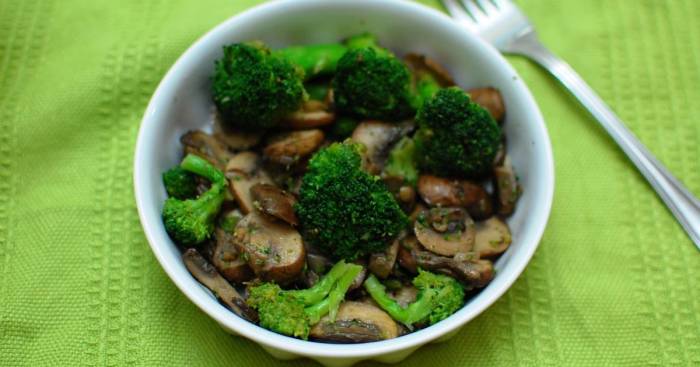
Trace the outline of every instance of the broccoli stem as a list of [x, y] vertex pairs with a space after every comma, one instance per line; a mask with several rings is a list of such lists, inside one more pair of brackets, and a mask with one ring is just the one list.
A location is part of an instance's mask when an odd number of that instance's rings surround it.
[[214, 184], [218, 184], [222, 186], [226, 186], [227, 182], [223, 173], [206, 160], [194, 154], [188, 154], [183, 160], [180, 165], [181, 168], [205, 178]]
[[418, 109], [427, 101], [431, 99], [441, 88], [439, 84], [435, 78], [431, 74], [427, 73], [424, 73], [416, 77], [415, 86], [415, 94], [414, 98], [415, 108]]
[[334, 321], [341, 302], [344, 300], [345, 295], [353, 281], [362, 270], [362, 266], [354, 264], [344, 264], [344, 272], [340, 278], [335, 283], [333, 288], [325, 299], [310, 306], [305, 308], [305, 312], [308, 316], [310, 321], [310, 325], [313, 325], [319, 322], [320, 318], [327, 314], [329, 314], [330, 321]]
[[374, 275], [370, 274], [363, 285], [370, 295], [377, 303], [384, 310], [393, 318], [409, 327], [413, 324], [427, 317], [431, 313], [432, 296], [421, 293], [417, 300], [409, 305], [405, 308], [401, 307], [398, 303], [387, 295], [385, 288]]
[[316, 44], [314, 45], [294, 46], [276, 50], [275, 54], [283, 58], [300, 67], [304, 70], [304, 80], [312, 79], [318, 76], [331, 74], [335, 71], [338, 60], [344, 55], [347, 49], [344, 45], [338, 44]]
[[315, 285], [311, 288], [299, 290], [291, 291], [295, 297], [301, 300], [306, 306], [315, 304], [323, 300], [331, 291], [333, 286], [350, 268], [348, 264], [341, 260], [333, 266], [329, 272]]

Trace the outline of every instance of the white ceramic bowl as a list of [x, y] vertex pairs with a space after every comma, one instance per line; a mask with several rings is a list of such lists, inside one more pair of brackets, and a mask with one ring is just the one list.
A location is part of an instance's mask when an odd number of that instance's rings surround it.
[[[345, 366], [367, 358], [390, 363], [399, 361], [424, 344], [445, 339], [455, 334], [459, 328], [490, 306], [506, 291], [521, 273], [535, 251], [549, 216], [553, 191], [553, 164], [549, 138], [537, 105], [520, 77], [496, 50], [459, 26], [442, 13], [412, 2], [396, 0], [281, 0], [263, 4], [231, 18], [205, 35], [186, 51], [169, 71], [156, 90], [145, 113], [136, 147], [134, 173], [135, 194], [141, 222], [153, 252], [171, 279], [190, 300], [228, 331], [253, 340], [274, 356], [283, 359], [307, 357], [329, 366]], [[424, 329], [392, 340], [361, 344], [324, 344], [295, 339], [274, 333], [241, 319], [218, 303], [214, 297], [189, 274], [181, 260], [181, 254], [165, 232], [160, 213], [166, 195], [161, 180], [161, 173], [177, 163], [183, 154], [178, 138], [187, 130], [209, 128], [212, 122], [212, 104], [209, 89], [214, 60], [220, 57], [222, 45], [259, 38], [274, 47], [317, 42], [332, 42], [363, 31], [370, 31], [378, 36], [382, 44], [399, 54], [410, 51], [423, 53], [437, 60], [448, 68], [462, 87], [495, 86], [503, 95], [507, 109], [505, 128], [508, 141], [508, 149], [525, 191], [515, 213], [508, 221], [513, 233], [513, 246], [496, 262], [496, 278], [481, 292], [450, 318]]]

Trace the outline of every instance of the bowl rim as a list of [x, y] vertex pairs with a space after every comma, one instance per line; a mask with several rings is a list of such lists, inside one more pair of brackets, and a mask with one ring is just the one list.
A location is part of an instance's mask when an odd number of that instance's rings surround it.
[[[177, 60], [170, 68], [157, 87], [146, 109], [141, 123], [135, 148], [133, 184], [138, 213], [147, 241], [158, 261], [175, 285], [198, 307], [221, 325], [265, 347], [280, 350], [307, 357], [321, 357], [337, 359], [371, 357], [418, 347], [457, 330], [487, 309], [507, 291], [523, 271], [537, 249], [550, 215], [554, 191], [554, 163], [549, 135], [539, 108], [528, 88], [520, 81], [514, 85], [532, 111], [533, 119], [529, 123], [537, 124], [542, 138], [541, 144], [544, 151], [542, 164], [544, 175], [541, 181], [545, 203], [541, 203], [540, 219], [533, 224], [531, 245], [525, 246], [519, 256], [511, 258], [508, 272], [499, 276], [473, 299], [484, 298], [474, 308], [468, 304], [446, 319], [434, 325], [397, 338], [377, 342], [354, 344], [332, 344], [301, 340], [272, 332], [237, 316], [210, 297], [204, 297], [204, 289], [190, 286], [195, 280], [190, 275], [190, 281], [178, 274], [175, 265], [165, 258], [164, 247], [170, 244], [158, 242], [152, 218], [149, 218], [144, 207], [147, 199], [140, 185], [147, 173], [145, 152], [150, 128], [159, 111], [159, 106], [163, 104], [167, 89], [172, 89], [172, 83], [181, 77], [180, 72], [207, 39], [232, 27], [243, 18], [260, 17], [285, 7], [306, 7], [329, 6], [328, 0], [277, 0], [257, 5], [228, 18], [197, 39]], [[418, 12], [422, 15], [464, 34], [465, 41], [489, 55], [503, 71], [518, 75], [514, 69], [496, 49], [461, 27], [445, 14], [422, 4], [401, 0], [336, 0], [332, 3], [341, 3], [359, 7], [382, 2], [406, 11]]]

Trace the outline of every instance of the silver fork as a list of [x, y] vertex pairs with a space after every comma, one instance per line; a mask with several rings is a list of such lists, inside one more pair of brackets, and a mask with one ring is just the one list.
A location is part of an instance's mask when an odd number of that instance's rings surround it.
[[674, 177], [634, 135], [622, 122], [619, 118], [568, 64], [556, 56], [542, 45], [538, 39], [535, 29], [525, 15], [510, 0], [440, 0], [454, 19], [504, 53], [521, 55], [531, 59], [548, 71], [565, 86], [594, 117], [626, 154], [651, 185], [680, 223], [696, 246], [700, 249], [700, 201]]

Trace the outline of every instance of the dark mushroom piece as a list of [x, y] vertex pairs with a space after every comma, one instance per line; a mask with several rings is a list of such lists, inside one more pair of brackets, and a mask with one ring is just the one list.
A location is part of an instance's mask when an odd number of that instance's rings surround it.
[[468, 214], [461, 208], [450, 207], [448, 208], [434, 208], [422, 212], [414, 223], [414, 233], [419, 243], [428, 250], [437, 254], [448, 256], [453, 256], [458, 253], [465, 253], [471, 251], [474, 244], [475, 235], [474, 222]]
[[181, 143], [184, 145], [184, 151], [185, 155], [190, 154], [194, 154], [207, 160], [218, 168], [223, 170], [229, 160], [233, 157], [233, 153], [229, 151], [227, 146], [221, 141], [217, 139], [213, 136], [198, 130], [196, 131], [189, 131], [180, 138]]
[[366, 121], [359, 124], [355, 129], [351, 137], [352, 140], [365, 146], [364, 157], [364, 162], [366, 170], [372, 174], [378, 174], [382, 171], [391, 147], [395, 143], [402, 137], [410, 132], [414, 127], [412, 123], [389, 123], [377, 121]]
[[487, 87], [483, 88], [477, 88], [466, 91], [470, 96], [473, 102], [477, 103], [488, 111], [497, 122], [503, 122], [505, 114], [505, 105], [500, 91], [492, 87]]
[[196, 280], [206, 287], [226, 306], [239, 316], [252, 322], [257, 322], [257, 313], [247, 305], [244, 298], [223, 278], [211, 264], [207, 262], [201, 254], [196, 250], [190, 247], [183, 255], [183, 261], [186, 267]]
[[297, 277], [301, 272], [305, 263], [305, 250], [301, 236], [298, 231], [286, 223], [272, 219], [253, 210], [237, 224], [234, 234], [234, 244], [255, 274], [266, 281], [274, 281], [281, 284], [287, 283]]
[[229, 232], [223, 228], [217, 227], [215, 231], [215, 246], [212, 255], [212, 263], [223, 277], [232, 282], [237, 283], [241, 283], [252, 279], [254, 275], [251, 269], [241, 255], [235, 245], [233, 233]]
[[254, 206], [263, 213], [282, 220], [294, 226], [299, 224], [298, 219], [295, 214], [293, 206], [296, 202], [296, 198], [292, 195], [284, 191], [273, 185], [264, 183], [258, 183], [251, 187], [250, 191], [253, 201]]
[[428, 205], [435, 206], [457, 206], [466, 208], [470, 215], [477, 219], [483, 219], [492, 215], [493, 211], [492, 202], [491, 198], [483, 187], [470, 181], [464, 180], [452, 180], [430, 175], [420, 175], [417, 186], [419, 195]]
[[403, 177], [395, 176], [383, 176], [382, 179], [389, 190], [394, 196], [399, 205], [405, 213], [410, 213], [414, 208], [416, 201], [416, 191], [413, 186], [409, 185]]
[[369, 258], [368, 267], [369, 271], [381, 279], [387, 278], [391, 273], [396, 262], [400, 244], [398, 239], [392, 242], [392, 243], [384, 252], [371, 254]]
[[266, 159], [272, 162], [283, 165], [288, 166], [295, 164], [303, 158], [308, 156], [320, 147], [325, 137], [323, 131], [316, 129], [310, 130], [295, 131], [282, 133], [272, 136], [263, 150], [263, 154]]
[[512, 236], [507, 224], [504, 221], [497, 217], [493, 217], [481, 222], [477, 222], [475, 227], [476, 233], [475, 237], [474, 252], [478, 253], [481, 258], [495, 256], [501, 254], [508, 248], [512, 241]]
[[516, 174], [511, 163], [510, 157], [506, 155], [502, 165], [494, 167], [494, 188], [497, 206], [497, 213], [501, 215], [507, 216], [513, 213], [516, 203], [522, 192], [521, 186], [519, 185]]
[[249, 189], [258, 183], [272, 183], [272, 180], [262, 166], [262, 160], [258, 154], [249, 151], [245, 151], [235, 155], [231, 158], [226, 166], [225, 174], [230, 182], [229, 188], [244, 215], [254, 210], [252, 194]]
[[454, 80], [445, 68], [434, 60], [421, 54], [410, 53], [404, 56], [404, 60], [409, 68], [414, 74], [418, 75], [422, 73], [428, 73], [433, 76], [441, 87], [447, 87], [456, 85]]
[[468, 290], [476, 288], [481, 288], [487, 285], [493, 279], [494, 275], [493, 263], [488, 260], [478, 259], [478, 255], [473, 253], [461, 253], [453, 257], [439, 256], [427, 251], [423, 251], [414, 249], [411, 254], [415, 259], [417, 264], [420, 268], [449, 275], [459, 280]]
[[293, 129], [304, 129], [315, 128], [330, 125], [335, 121], [336, 117], [335, 113], [329, 109], [330, 103], [328, 103], [332, 98], [332, 92], [330, 91], [325, 101], [311, 100], [306, 101], [299, 110], [294, 112], [287, 116], [283, 122], [283, 124]]
[[420, 245], [417, 240], [414, 236], [409, 236], [400, 240], [400, 244], [397, 255], [397, 259], [400, 266], [408, 271], [413, 274], [416, 274], [418, 269], [418, 265], [415, 259], [412, 254], [413, 249], [420, 249]]
[[400, 329], [396, 322], [385, 312], [379, 308], [368, 303], [349, 301], [345, 301], [340, 306], [335, 321], [332, 321], [326, 316], [320, 320], [317, 324], [312, 327], [309, 334], [312, 339], [320, 341], [340, 343], [355, 343], [379, 341], [394, 338], [400, 336]]

